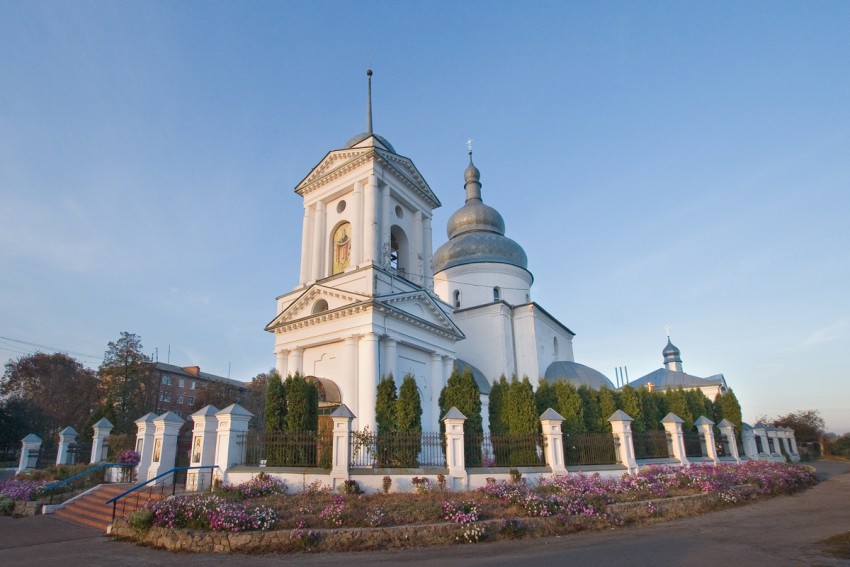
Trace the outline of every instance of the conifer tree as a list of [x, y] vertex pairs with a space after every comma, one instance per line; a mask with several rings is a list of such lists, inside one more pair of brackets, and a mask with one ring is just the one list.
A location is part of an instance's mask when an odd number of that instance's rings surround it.
[[608, 418], [618, 410], [618, 402], [616, 393], [608, 388], [603, 386], [598, 392], [598, 398], [600, 410], [597, 428], [598, 431], [605, 431], [608, 426]]
[[546, 379], [542, 378], [539, 381], [537, 390], [535, 392], [535, 398], [536, 412], [539, 418], [548, 408], [556, 409], [557, 402], [554, 391], [549, 384]]
[[587, 431], [584, 418], [582, 400], [576, 389], [571, 383], [563, 381], [557, 381], [550, 387], [553, 391], [556, 402], [556, 406], [554, 409], [566, 419], [562, 424], [562, 432], [565, 434], [571, 434], [582, 433]]
[[504, 421], [505, 408], [507, 391], [509, 387], [506, 377], [502, 375], [499, 380], [493, 383], [490, 394], [488, 411], [491, 436], [499, 436], [507, 433], [507, 427]]
[[742, 424], [742, 416], [741, 407], [732, 389], [727, 389], [719, 398], [715, 404], [716, 412], [720, 419], [726, 419], [735, 425], [736, 429], [736, 434], [740, 435]]
[[581, 400], [583, 417], [586, 431], [593, 432], [603, 432], [600, 428], [600, 411], [597, 396], [595, 391], [586, 385], [581, 385], [577, 390]]
[[627, 384], [621, 389], [620, 396], [620, 409], [632, 418], [632, 431], [646, 431], [646, 423], [644, 418], [639, 396], [634, 388]]
[[284, 386], [279, 373], [274, 369], [269, 375], [266, 398], [265, 411], [265, 427], [266, 431], [272, 433], [281, 432], [285, 430], [286, 400]]
[[396, 386], [392, 372], [381, 380], [377, 387], [376, 404], [376, 413], [377, 433], [379, 434], [391, 432], [396, 430], [396, 417], [397, 397]]
[[[513, 376], [505, 397], [505, 422], [510, 436], [520, 436], [538, 432], [540, 424], [536, 414], [536, 407], [533, 389], [527, 377], [520, 381]], [[525, 443], [512, 443], [510, 450], [509, 464], [513, 466], [530, 465], [536, 463], [537, 449]]]
[[659, 409], [656, 403], [656, 397], [645, 387], [640, 387], [637, 392], [640, 402], [641, 409], [646, 429], [650, 431], [657, 430], [663, 427], [660, 422], [666, 414], [659, 414]]
[[706, 412], [706, 406], [705, 401], [707, 399], [700, 389], [693, 389], [691, 390], [686, 390], [685, 395], [688, 408], [695, 422], [699, 417], [704, 416], [709, 417], [714, 414], [712, 410], [708, 415]]
[[668, 405], [668, 411], [673, 413], [684, 421], [683, 425], [683, 430], [688, 431], [692, 430], [695, 419], [688, 406], [686, 394], [683, 388], [680, 386], [674, 389], [670, 389], [666, 391], [666, 398]]
[[455, 407], [467, 418], [464, 424], [466, 465], [475, 467], [481, 465], [481, 456], [480, 445], [483, 434], [482, 407], [479, 389], [471, 370], [468, 368], [461, 374], [456, 366], [441, 392], [438, 401], [441, 417], [440, 425], [441, 433], [445, 434], [445, 425], [442, 419], [451, 407]]
[[405, 434], [401, 439], [394, 456], [399, 460], [399, 466], [406, 467], [418, 467], [417, 457], [421, 446], [421, 434], [422, 430], [421, 421], [422, 411], [420, 395], [414, 376], [409, 374], [404, 377], [396, 404], [396, 431], [400, 434]]
[[318, 429], [318, 390], [313, 382], [309, 382], [298, 373], [293, 376], [288, 376], [284, 383], [284, 387], [287, 409], [285, 417], [285, 431], [292, 433], [297, 433], [311, 431], [315, 433]]

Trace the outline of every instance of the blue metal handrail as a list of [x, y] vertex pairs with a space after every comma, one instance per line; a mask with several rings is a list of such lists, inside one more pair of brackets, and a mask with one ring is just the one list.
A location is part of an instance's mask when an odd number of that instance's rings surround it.
[[133, 467], [136, 465], [129, 463], [114, 463], [108, 462], [106, 463], [102, 463], [95, 467], [73, 476], [45, 487], [44, 491], [50, 491], [51, 496], [49, 503], [52, 503], [56, 488], [69, 483], [75, 480], [106, 468], [115, 467]]
[[[184, 471], [210, 469], [217, 469], [218, 465], [204, 465], [206, 466], [183, 467], [175, 467], [143, 483], [141, 483], [118, 495], [106, 501], [105, 504], [113, 504], [113, 522], [115, 518], [118, 501], [130, 494], [139, 490], [152, 483], [156, 483], [160, 479], [173, 474], [178, 471]], [[212, 481], [210, 484], [212, 489]], [[174, 484], [172, 489], [174, 491]]]

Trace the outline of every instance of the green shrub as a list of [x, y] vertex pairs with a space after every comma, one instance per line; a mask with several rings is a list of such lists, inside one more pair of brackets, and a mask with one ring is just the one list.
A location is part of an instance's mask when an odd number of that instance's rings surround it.
[[146, 532], [152, 526], [155, 514], [153, 509], [140, 509], [130, 514], [128, 518], [128, 523], [132, 529], [139, 533]]

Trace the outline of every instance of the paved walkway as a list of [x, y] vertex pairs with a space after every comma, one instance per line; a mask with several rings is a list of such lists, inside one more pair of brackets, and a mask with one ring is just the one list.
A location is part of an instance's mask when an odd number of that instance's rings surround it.
[[850, 463], [817, 462], [816, 467], [825, 481], [805, 492], [691, 518], [642, 527], [550, 538], [415, 550], [345, 554], [309, 554], [290, 556], [259, 556], [199, 554], [174, 554], [111, 540], [96, 530], [67, 523], [48, 515], [22, 519], [0, 518], [0, 565], [59, 567], [94, 566], [146, 566], [205, 567], [225, 561], [228, 567], [286, 565], [321, 565], [325, 567], [360, 565], [393, 565], [404, 563], [409, 567], [434, 564], [464, 566], [508, 566], [529, 565], [541, 567], [581, 564], [597, 566], [698, 566], [737, 565], [774, 567], [803, 565], [808, 566], [850, 566], [850, 561], [833, 559], [824, 555], [818, 542], [834, 534], [850, 531]]

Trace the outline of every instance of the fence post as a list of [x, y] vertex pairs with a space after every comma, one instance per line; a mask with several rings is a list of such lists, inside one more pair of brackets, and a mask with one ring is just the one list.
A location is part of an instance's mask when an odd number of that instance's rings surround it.
[[755, 434], [752, 426], [745, 422], [742, 422], [742, 442], [745, 455], [747, 459], [754, 460], [758, 460], [758, 453], [755, 441]]
[[617, 449], [620, 463], [627, 467], [629, 474], [635, 474], [638, 472], [639, 468], [636, 462], [631, 427], [632, 418], [621, 410], [618, 410], [608, 418], [612, 429], [612, 433], [619, 441]]
[[685, 421], [670, 411], [661, 421], [664, 427], [666, 432], [670, 435], [672, 444], [673, 457], [680, 461], [681, 466], [687, 466], [690, 464], [686, 454], [682, 425]]
[[[176, 413], [169, 411], [153, 420], [155, 430], [154, 437], [154, 445], [151, 465], [148, 472], [148, 480], [175, 467], [177, 439], [180, 429], [184, 422]], [[173, 474], [170, 478], [165, 478], [158, 484], [173, 484]]]
[[244, 464], [246, 456], [246, 435], [250, 420], [253, 414], [238, 404], [233, 404], [215, 414], [217, 421], [215, 463], [218, 467], [218, 474], [222, 475], [222, 480], [226, 482], [226, 472], [231, 466]]
[[[42, 439], [38, 435], [30, 433], [21, 441], [22, 446], [19, 464], [16, 473], [20, 473], [37, 466], [38, 456], [42, 443]], [[35, 456], [31, 459], [30, 454], [32, 451]]]
[[105, 418], [101, 418], [98, 422], [93, 425], [93, 434], [90, 463], [95, 464], [100, 462], [106, 460], [108, 451], [108, 437], [114, 425]]
[[772, 439], [771, 450], [771, 456], [775, 459], [781, 458], [785, 462], [785, 458], [780, 447], [780, 442], [777, 428], [774, 426], [767, 426], [767, 435], [769, 439]]
[[341, 404], [331, 415], [333, 425], [332, 456], [331, 485], [335, 488], [350, 479], [349, 473], [351, 445], [351, 437], [352, 421], [356, 417], [345, 404]]
[[465, 467], [465, 455], [464, 424], [466, 417], [453, 405], [442, 419], [445, 425], [446, 447], [446, 458], [450, 477], [452, 484], [451, 488], [455, 490], [467, 490], [468, 478]]
[[[192, 442], [189, 461], [191, 466], [206, 466], [213, 465], [215, 461], [216, 430], [218, 423], [215, 415], [219, 410], [215, 406], [207, 405], [190, 416], [193, 422]], [[186, 489], [192, 491], [208, 490], [210, 486], [204, 484], [204, 477], [209, 469], [198, 471], [188, 471]], [[210, 484], [212, 479], [210, 474]]]
[[726, 419], [723, 419], [718, 425], [722, 437], [725, 437], [729, 450], [730, 455], [734, 458], [737, 463], [741, 462], [736, 440], [735, 436], [734, 425]]
[[789, 442], [791, 446], [791, 458], [792, 462], [800, 462], [800, 457], [798, 452], [794, 430], [790, 428], [785, 428], [788, 435]]
[[155, 429], [153, 420], [157, 418], [156, 414], [150, 412], [134, 421], [137, 428], [135, 450], [139, 455], [139, 462], [136, 468], [136, 477], [140, 483], [148, 480], [148, 472], [152, 463]]
[[561, 427], [564, 418], [553, 409], [549, 407], [540, 417], [545, 446], [545, 453], [546, 463], [551, 469], [553, 476], [563, 476], [567, 474], [565, 459], [563, 448], [563, 435]]
[[59, 444], [57, 452], [56, 464], [58, 465], [69, 464], [70, 459], [69, 458], [68, 452], [70, 445], [74, 443], [78, 435], [78, 433], [70, 426], [59, 432]]
[[704, 454], [715, 463], [717, 463], [718, 459], [715, 442], [713, 427], [715, 425], [713, 421], [704, 416], [700, 416], [694, 423], [700, 431], [702, 435], [701, 441], [704, 445]]

